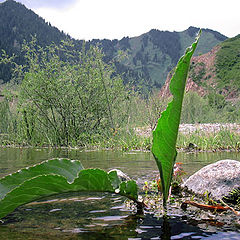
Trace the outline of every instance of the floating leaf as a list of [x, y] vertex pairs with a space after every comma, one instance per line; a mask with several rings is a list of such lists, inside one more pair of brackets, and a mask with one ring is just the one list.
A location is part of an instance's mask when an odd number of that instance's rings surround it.
[[78, 175], [79, 171], [83, 169], [83, 167], [80, 161], [77, 161], [65, 159], [51, 159], [53, 160], [48, 160], [36, 165], [19, 170], [19, 171], [12, 174], [6, 176], [1, 179], [0, 180], [0, 199], [4, 198], [5, 195], [13, 189], [15, 188], [24, 182], [38, 176], [42, 175], [55, 174], [63, 176], [70, 182], [73, 182], [74, 180]]
[[176, 143], [181, 114], [182, 104], [186, 82], [187, 77], [191, 58], [197, 46], [199, 38], [201, 33], [199, 32], [195, 42], [193, 43], [191, 47], [187, 49], [184, 56], [180, 59], [178, 63], [174, 74], [171, 80], [170, 85], [170, 91], [173, 95], [173, 99], [168, 105], [166, 110], [162, 113], [155, 130], [153, 132], [153, 141], [152, 152], [156, 161], [160, 174], [163, 196], [163, 203], [165, 208], [170, 186], [173, 173], [173, 169], [177, 153], [176, 148]]
[[79, 161], [73, 161], [65, 159], [54, 159], [42, 163], [29, 168], [23, 169], [11, 175], [9, 175], [0, 180], [0, 218], [2, 218], [20, 206], [27, 203], [38, 200], [38, 199], [52, 195], [69, 192], [77, 192], [81, 191], [88, 192], [105, 192], [116, 193], [134, 200], [140, 207], [141, 203], [138, 201], [137, 186], [134, 180], [123, 182], [118, 178], [116, 171], [112, 171], [108, 173], [100, 169], [84, 169]]

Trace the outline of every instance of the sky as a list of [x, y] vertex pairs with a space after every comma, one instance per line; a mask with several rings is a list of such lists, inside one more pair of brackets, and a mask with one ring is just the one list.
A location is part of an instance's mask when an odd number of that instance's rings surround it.
[[229, 37], [233, 37], [240, 34], [240, 0], [148, 0], [17, 0], [25, 5], [54, 26], [68, 34], [73, 38], [86, 40], [97, 39], [120, 39], [124, 37], [131, 37], [138, 36], [151, 30], [156, 29], [166, 31], [181, 31], [185, 30], [190, 26], [204, 28], [208, 28], [219, 32]]

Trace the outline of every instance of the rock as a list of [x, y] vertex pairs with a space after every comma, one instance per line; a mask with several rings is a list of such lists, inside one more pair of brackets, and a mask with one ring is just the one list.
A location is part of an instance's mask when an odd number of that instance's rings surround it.
[[190, 142], [187, 148], [185, 149], [188, 151], [197, 150], [198, 148], [199, 147], [195, 144]]
[[218, 200], [227, 195], [231, 190], [240, 186], [240, 162], [235, 160], [231, 160], [227, 159], [228, 160], [222, 160], [204, 167], [197, 172], [191, 176], [184, 182], [183, 187], [187, 187], [187, 189], [197, 194], [203, 194], [207, 191], [210, 195], [209, 196], [210, 198]]
[[117, 173], [117, 175], [121, 181], [126, 181], [130, 180], [130, 177], [121, 171], [122, 170], [116, 169], [112, 169], [107, 173], [113, 172], [111, 171], [116, 171]]

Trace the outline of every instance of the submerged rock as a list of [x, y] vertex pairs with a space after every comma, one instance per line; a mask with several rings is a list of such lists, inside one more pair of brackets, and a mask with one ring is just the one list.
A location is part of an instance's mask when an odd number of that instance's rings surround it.
[[228, 160], [222, 160], [204, 167], [197, 172], [191, 176], [184, 182], [183, 187], [187, 187], [187, 189], [197, 194], [203, 194], [206, 192], [208, 192], [210, 198], [216, 199], [220, 199], [227, 195], [231, 191], [235, 188], [240, 187], [240, 162], [235, 160], [231, 160], [227, 159]]

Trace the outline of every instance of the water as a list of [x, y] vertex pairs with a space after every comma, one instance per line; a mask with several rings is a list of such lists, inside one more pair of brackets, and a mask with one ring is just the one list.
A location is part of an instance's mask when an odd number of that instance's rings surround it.
[[[124, 198], [115, 195], [102, 193], [76, 194], [66, 194], [48, 199], [46, 203], [25, 205], [19, 208], [4, 219], [4, 223], [0, 225], [0, 233], [1, 239], [32, 239], [36, 240], [55, 239], [59, 238], [64, 239], [240, 239], [239, 226], [232, 225], [232, 222], [235, 217], [230, 214], [223, 214], [217, 219], [209, 219], [209, 212], [200, 218], [194, 213], [187, 213], [178, 208], [170, 208], [169, 214], [168, 218], [156, 217], [152, 214], [147, 212], [144, 216], [138, 216], [124, 204]], [[64, 157], [72, 159], [79, 159], [85, 168], [93, 168], [97, 167], [106, 170], [114, 168], [120, 169], [134, 179], [141, 185], [145, 180], [154, 179], [158, 173], [156, 165], [150, 153], [144, 152], [134, 152], [128, 153], [108, 151], [96, 151], [64, 150], [32, 149], [9, 149], [5, 148], [0, 150], [0, 177], [24, 167], [55, 157]], [[182, 162], [184, 170], [188, 173], [186, 177], [207, 164], [223, 159], [231, 159], [240, 160], [240, 153], [221, 152], [221, 153], [178, 153], [177, 162]], [[239, 222], [239, 218], [234, 220]]]

